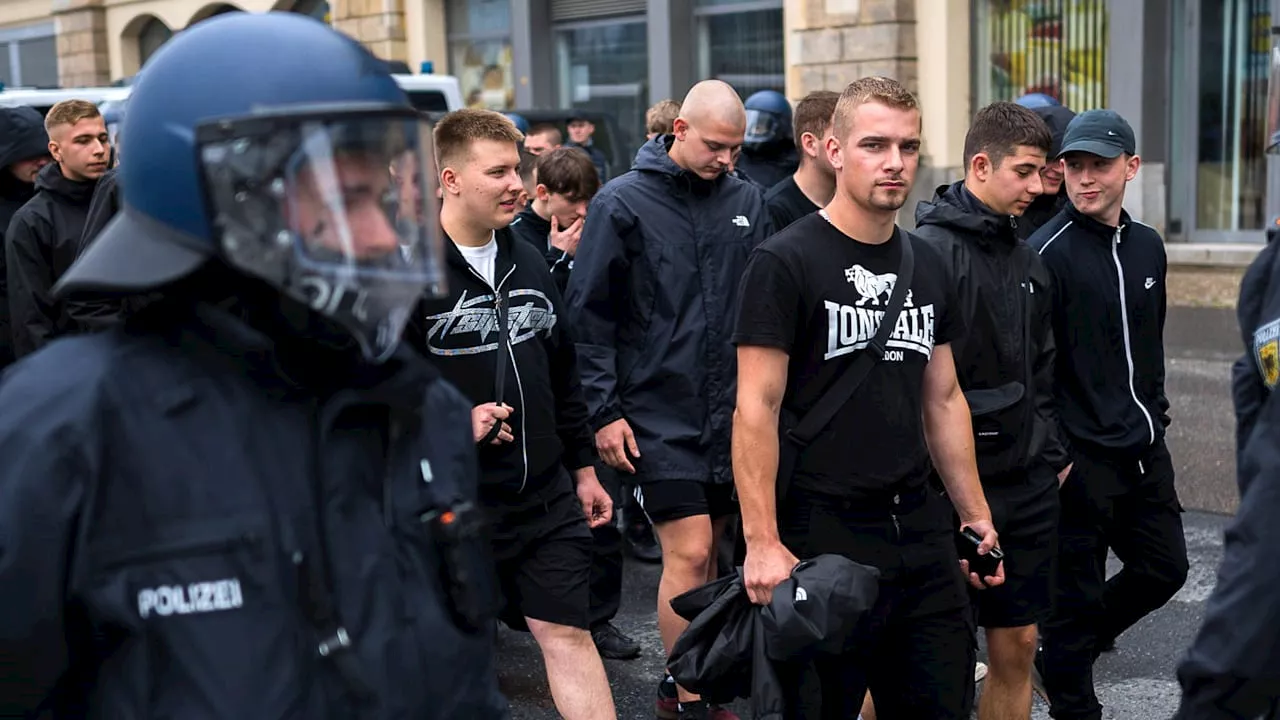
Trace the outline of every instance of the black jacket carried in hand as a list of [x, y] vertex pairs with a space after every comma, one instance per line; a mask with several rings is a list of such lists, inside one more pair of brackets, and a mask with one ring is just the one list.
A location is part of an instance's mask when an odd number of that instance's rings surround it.
[[[284, 323], [278, 296], [255, 311], [233, 302], [159, 307], [108, 332], [63, 338], [10, 370], [0, 386], [0, 579], [0, 716], [16, 717], [36, 706], [62, 678], [54, 717], [292, 718], [314, 720], [361, 718], [502, 719], [510, 716], [495, 679], [492, 618], [481, 616], [459, 621], [496, 583], [464, 584], [478, 590], [473, 596], [446, 592], [446, 576], [486, 577], [488, 540], [442, 543], [431, 518], [447, 512], [476, 501], [476, 471], [468, 403], [417, 354], [403, 349], [381, 366], [362, 365], [318, 342], [285, 341], [268, 326]], [[322, 658], [317, 650], [337, 622], [351, 643]], [[251, 325], [243, 319], [251, 313], [268, 321]], [[333, 611], [321, 629], [321, 606]]]
[[448, 298], [423, 300], [411, 321], [405, 339], [426, 355], [475, 406], [500, 400], [495, 397], [499, 344], [495, 304], [502, 295], [507, 297], [510, 348], [502, 401], [514, 409], [506, 422], [513, 430], [514, 442], [479, 447], [482, 493], [497, 490], [521, 492], [535, 489], [528, 483], [547, 479], [558, 464], [572, 470], [591, 466], [595, 460], [594, 438], [589, 430], [573, 340], [564, 324], [562, 301], [540, 253], [527, 242], [516, 240], [508, 229], [497, 230], [496, 290], [473, 269], [451, 241], [446, 243]]
[[957, 375], [973, 415], [978, 468], [983, 478], [1029, 469], [1035, 463], [1042, 460], [1058, 472], [1070, 462], [1059, 439], [1053, 387], [1055, 348], [1052, 323], [1053, 298], [1050, 278], [1036, 251], [1016, 237], [1012, 217], [995, 215], [959, 182], [939, 189], [932, 202], [919, 202], [914, 233], [937, 247], [949, 262], [957, 287], [957, 296], [967, 333], [952, 343]]
[[1276, 619], [1277, 596], [1280, 592], [1280, 563], [1275, 562], [1274, 552], [1280, 543], [1280, 425], [1280, 361], [1280, 243], [1272, 239], [1244, 276], [1237, 311], [1245, 352], [1232, 369], [1237, 423], [1238, 482], [1240, 489], [1239, 511], [1227, 530], [1217, 584], [1207, 603], [1204, 622], [1177, 673], [1184, 693], [1177, 720], [1233, 720], [1237, 718], [1271, 717], [1280, 701], [1280, 624]]
[[20, 181], [9, 169], [17, 162], [49, 155], [48, 138], [40, 112], [28, 107], [0, 108], [0, 369], [13, 361], [12, 335], [3, 244], [6, 232], [13, 217], [35, 194], [35, 184]]
[[637, 470], [641, 482], [672, 479], [732, 483], [729, 440], [736, 395], [736, 350], [730, 341], [734, 325], [739, 281], [750, 251], [768, 236], [770, 223], [760, 190], [742, 181], [722, 175], [709, 182], [679, 167], [668, 155], [673, 136], [660, 136], [641, 147], [632, 170], [608, 183], [592, 200], [566, 294], [569, 322], [577, 339], [587, 405], [593, 431], [625, 417], [634, 432], [640, 453]]
[[676, 641], [667, 664], [669, 671], [680, 686], [715, 702], [727, 702], [739, 697], [752, 699], [752, 719], [779, 720], [785, 716], [784, 696], [774, 663], [805, 663], [817, 654], [843, 654], [863, 616], [875, 605], [879, 590], [879, 570], [829, 553], [797, 564], [789, 578], [775, 587], [769, 606], [751, 604], [744, 585], [742, 569], [672, 599], [672, 610], [691, 623]]
[[5, 241], [6, 268], [15, 356], [21, 358], [38, 350], [54, 338], [75, 332], [76, 326], [63, 301], [53, 295], [52, 287], [78, 256], [83, 231], [97, 181], [76, 181], [65, 178], [58, 163], [51, 163], [40, 171], [36, 181], [37, 194], [16, 213], [9, 226]]
[[540, 216], [529, 206], [517, 215], [509, 227], [514, 236], [533, 245], [543, 257], [555, 283], [562, 296], [565, 292], [575, 257], [551, 245], [549, 241], [551, 229], [551, 223]]
[[[85, 332], [105, 329], [120, 321], [123, 312], [140, 307], [142, 303], [141, 296], [127, 296], [116, 294], [79, 292], [65, 299], [67, 313], [76, 326], [77, 331]], [[121, 204], [118, 177], [118, 168], [112, 168], [99, 179], [90, 204], [77, 255], [83, 254], [90, 244], [120, 210]]]
[[1122, 213], [1118, 227], [1107, 226], [1068, 206], [1033, 236], [1029, 244], [1037, 248], [1053, 282], [1055, 343], [1057, 348], [1055, 390], [1065, 442], [1081, 441], [1098, 448], [1132, 456], [1162, 439], [1169, 420], [1166, 392], [1163, 335], [1166, 313], [1166, 257], [1163, 240], [1155, 230]]

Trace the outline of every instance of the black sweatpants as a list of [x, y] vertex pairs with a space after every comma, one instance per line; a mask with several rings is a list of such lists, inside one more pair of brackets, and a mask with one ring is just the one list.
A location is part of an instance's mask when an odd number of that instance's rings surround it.
[[[1051, 716], [1058, 720], [1101, 719], [1101, 707], [1094, 689], [1092, 668], [1098, 652], [1144, 616], [1164, 605], [1184, 585], [1189, 567], [1172, 461], [1163, 441], [1134, 456], [1125, 457], [1095, 449], [1085, 449], [1077, 442], [1072, 455], [1073, 469], [1060, 490], [1061, 509], [1053, 607], [1050, 618], [1042, 627], [1044, 654], [1044, 681], [1051, 703]], [[1105, 579], [1105, 549], [1109, 546], [1123, 564], [1123, 569], [1109, 580]]]
[[592, 529], [593, 545], [590, 579], [590, 622], [592, 628], [612, 621], [620, 609], [623, 575], [623, 540], [620, 528], [619, 512], [623, 507], [623, 498], [618, 473], [603, 463], [598, 463], [596, 470], [598, 479], [613, 500], [614, 515], [611, 523]]
[[974, 698], [975, 627], [955, 547], [950, 504], [933, 490], [921, 487], [887, 498], [886, 502], [842, 500], [791, 489], [779, 522], [783, 542], [801, 560], [832, 552], [881, 570], [878, 600], [840, 655], [820, 655], [812, 663], [779, 667], [788, 720], [852, 720], [857, 717], [866, 690], [870, 688], [880, 720], [969, 720]]

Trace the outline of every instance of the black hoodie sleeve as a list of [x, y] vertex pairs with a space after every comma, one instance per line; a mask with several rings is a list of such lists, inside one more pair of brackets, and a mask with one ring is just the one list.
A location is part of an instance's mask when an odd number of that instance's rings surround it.
[[[572, 335], [565, 322], [557, 322], [548, 348], [552, 384], [556, 405], [557, 433], [564, 448], [563, 463], [570, 471], [592, 466], [596, 458], [594, 437], [588, 422], [588, 413], [577, 360], [577, 352]], [[550, 295], [557, 318], [564, 319], [564, 303], [558, 290], [554, 290]]]
[[44, 219], [30, 211], [19, 211], [14, 217], [6, 234], [5, 243], [7, 287], [14, 354], [17, 359], [36, 352], [56, 335], [57, 305], [52, 293], [54, 282], [53, 271], [42, 250], [39, 238], [41, 234], [51, 234], [52, 230]]

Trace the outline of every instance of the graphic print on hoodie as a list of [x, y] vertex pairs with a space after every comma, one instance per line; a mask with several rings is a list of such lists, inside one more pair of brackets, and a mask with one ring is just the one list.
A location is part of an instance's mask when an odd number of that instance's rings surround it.
[[[513, 442], [478, 447], [482, 496], [493, 497], [494, 493], [530, 492], [555, 479], [560, 464], [571, 471], [590, 466], [595, 458], [594, 439], [589, 430], [573, 341], [561, 320], [563, 303], [542, 257], [530, 243], [516, 239], [508, 228], [495, 231], [497, 252], [494, 287], [470, 266], [453, 242], [446, 242], [447, 298], [423, 300], [405, 332], [406, 340], [431, 360], [449, 382], [461, 390], [475, 406], [491, 402], [504, 402], [514, 409], [507, 421], [515, 437]], [[498, 353], [501, 347], [495, 303], [505, 294], [507, 301], [509, 346], [502, 399], [495, 397]]]
[[50, 163], [36, 176], [36, 195], [16, 213], [10, 224], [5, 241], [6, 269], [15, 356], [19, 359], [38, 350], [56, 337], [75, 332], [75, 323], [67, 313], [64, 302], [53, 296], [52, 287], [77, 257], [82, 234], [97, 180], [76, 181], [65, 178], [58, 163]]

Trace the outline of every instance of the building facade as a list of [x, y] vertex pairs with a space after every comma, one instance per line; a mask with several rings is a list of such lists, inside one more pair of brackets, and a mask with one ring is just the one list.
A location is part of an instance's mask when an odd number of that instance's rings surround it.
[[233, 0], [234, 4], [201, 0], [8, 0], [0, 5], [0, 81], [10, 85], [102, 85], [130, 76], [175, 32], [210, 15], [230, 11], [290, 10], [320, 17], [366, 44], [381, 57], [458, 76], [468, 105], [501, 110], [558, 107], [609, 112], [638, 146], [646, 107], [662, 98], [678, 98], [698, 79], [716, 77], [735, 85], [744, 97], [759, 89], [778, 89], [794, 100], [815, 89], [839, 89], [860, 75], [881, 74], [897, 77], [918, 93], [924, 110], [924, 167], [916, 191], [921, 196], [961, 175], [963, 137], [973, 111], [990, 101], [1045, 91], [1076, 110], [1112, 106], [1133, 123], [1144, 164], [1127, 202], [1134, 216], [1164, 231], [1172, 242], [1260, 242], [1264, 221], [1280, 209], [1267, 204], [1268, 159], [1263, 155], [1271, 17], [1280, 10], [1280, 0], [327, 0]]

